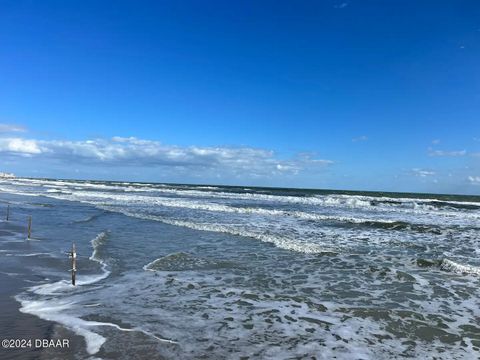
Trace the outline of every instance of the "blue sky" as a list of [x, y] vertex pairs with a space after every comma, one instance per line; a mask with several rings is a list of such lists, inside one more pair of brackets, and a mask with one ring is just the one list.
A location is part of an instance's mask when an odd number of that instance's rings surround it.
[[0, 1], [0, 169], [25, 176], [305, 187], [320, 188], [480, 194], [480, 4], [476, 1], [330, 1], [27, 1]]

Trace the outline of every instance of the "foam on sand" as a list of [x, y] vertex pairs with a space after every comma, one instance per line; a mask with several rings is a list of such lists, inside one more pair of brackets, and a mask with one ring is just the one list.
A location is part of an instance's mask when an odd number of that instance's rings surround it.
[[[110, 272], [106, 270], [107, 264], [102, 261], [98, 256], [99, 247], [102, 245], [107, 236], [104, 231], [96, 236], [92, 241], [93, 251], [91, 259], [98, 262], [102, 265], [102, 273], [98, 275], [81, 276], [77, 277], [77, 286], [73, 287], [67, 280], [61, 280], [56, 282], [33, 286], [28, 289], [29, 297], [22, 294], [15, 296], [21, 305], [20, 311], [24, 313], [35, 315], [42, 319], [56, 322], [64, 326], [79, 335], [85, 338], [88, 354], [96, 354], [106, 339], [102, 336], [88, 329], [93, 326], [104, 325], [110, 326], [111, 324], [102, 323], [84, 320], [73, 315], [68, 314], [69, 310], [75, 309], [75, 302], [58, 296], [67, 296], [73, 294], [84, 286], [94, 284], [104, 279], [109, 276]], [[39, 297], [44, 299], [39, 300]]]
[[20, 295], [15, 298], [20, 302], [21, 306], [20, 311], [24, 313], [35, 315], [42, 319], [59, 323], [68, 329], [85, 338], [87, 352], [90, 354], [94, 354], [98, 352], [103, 344], [106, 340], [104, 337], [88, 329], [97, 323], [83, 320], [77, 317], [65, 314], [66, 310], [71, 308], [73, 304], [66, 303], [59, 300], [47, 300], [41, 301], [23, 300]]
[[[83, 291], [82, 287], [97, 283], [106, 278], [111, 274], [107, 269], [107, 264], [102, 259], [100, 255], [101, 248], [105, 243], [108, 238], [108, 232], [105, 231], [98, 234], [91, 242], [93, 248], [93, 252], [89, 259], [102, 265], [102, 273], [97, 275], [77, 276], [77, 286], [73, 287], [68, 281], [62, 280], [52, 283], [38, 285], [31, 287], [27, 290], [30, 296], [26, 296], [22, 294], [15, 296], [21, 305], [20, 311], [34, 315], [45, 320], [56, 322], [71, 330], [85, 339], [87, 352], [91, 355], [97, 353], [105, 342], [106, 338], [90, 329], [93, 327], [112, 327], [122, 331], [131, 332], [140, 332], [159, 341], [173, 344], [177, 343], [172, 340], [162, 338], [152, 333], [140, 328], [128, 328], [122, 327], [114, 323], [84, 320], [74, 314], [76, 309], [82, 306], [76, 303], [75, 296], [78, 292]], [[82, 307], [95, 307], [101, 304], [87, 304]]]

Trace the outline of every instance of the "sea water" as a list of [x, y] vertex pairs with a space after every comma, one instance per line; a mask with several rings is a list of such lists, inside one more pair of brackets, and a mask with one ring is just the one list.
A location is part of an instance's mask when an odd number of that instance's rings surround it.
[[[320, 359], [395, 359], [400, 357], [434, 359], [477, 359], [480, 352], [480, 199], [476, 197], [207, 186], [29, 179], [0, 180], [0, 200], [11, 207], [10, 233], [0, 239], [0, 264], [18, 272], [29, 271], [38, 275], [32, 286], [16, 295], [22, 311], [56, 323], [86, 339], [84, 358], [249, 359], [315, 358]], [[68, 252], [73, 242], [77, 245], [77, 287], [70, 284]], [[33, 219], [31, 240], [25, 240], [24, 222], [30, 214]]]

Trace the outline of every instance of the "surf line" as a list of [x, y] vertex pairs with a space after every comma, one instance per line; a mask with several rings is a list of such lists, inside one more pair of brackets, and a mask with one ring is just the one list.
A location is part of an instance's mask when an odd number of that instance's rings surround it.
[[[113, 327], [121, 331], [132, 332], [140, 332], [161, 342], [173, 344], [178, 344], [178, 342], [169, 339], [165, 339], [158, 336], [154, 334], [140, 328], [124, 328], [118, 325], [113, 323], [109, 323], [92, 321], [88, 321], [83, 324], [88, 327], [91, 326], [106, 326]], [[104, 231], [91, 241], [93, 249], [94, 249], [90, 259], [91, 260], [98, 262], [102, 265], [102, 268], [108, 277], [109, 272], [106, 271], [106, 263], [99, 258], [98, 257], [98, 248], [101, 246], [108, 235], [108, 231]], [[75, 287], [75, 274], [76, 270], [75, 261], [76, 257], [75, 246], [73, 245], [71, 254], [72, 260], [72, 283]], [[91, 306], [95, 306], [99, 304], [88, 305]]]
[[[20, 312], [32, 314], [48, 321], [56, 322], [68, 329], [85, 338], [87, 352], [92, 355], [98, 352], [107, 339], [96, 332], [92, 331], [92, 327], [109, 326], [121, 331], [132, 332], [140, 332], [162, 343], [174, 344], [178, 344], [176, 341], [163, 338], [143, 329], [139, 327], [129, 328], [124, 328], [114, 323], [86, 320], [61, 311], [75, 304], [66, 299], [52, 298], [52, 295], [56, 295], [60, 288], [68, 291], [63, 291], [57, 294], [69, 296], [71, 288], [69, 282], [63, 279], [55, 283], [48, 283], [28, 288], [28, 292], [47, 297], [39, 300], [26, 299], [20, 294], [15, 297], [21, 304]], [[110, 272], [106, 269], [107, 263], [100, 258], [98, 252], [108, 235], [108, 231], [104, 231], [91, 241], [93, 250], [90, 260], [98, 262], [102, 265], [103, 274], [95, 276], [92, 278], [87, 277], [77, 279], [76, 284], [77, 288], [96, 283], [104, 279], [109, 276]]]
[[163, 342], [173, 344], [178, 344], [178, 342], [173, 340], [162, 338], [150, 332], [143, 329], [137, 327], [135, 328], [124, 328], [118, 325], [119, 324], [90, 321], [84, 324], [87, 326], [106, 326], [113, 327], [121, 331], [132, 332], [140, 332], [161, 342]]

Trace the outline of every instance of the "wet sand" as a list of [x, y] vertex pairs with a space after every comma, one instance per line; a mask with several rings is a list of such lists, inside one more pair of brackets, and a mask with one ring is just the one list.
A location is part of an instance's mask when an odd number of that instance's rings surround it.
[[[30, 273], [20, 274], [18, 268], [12, 269], [8, 269], [8, 262], [5, 257], [0, 256], [0, 341], [7, 339], [20, 339], [31, 340], [31, 345], [26, 343], [24, 348], [6, 348], [0, 345], [0, 359], [5, 360], [22, 359], [22, 360], [45, 359], [71, 359], [75, 358], [75, 354], [84, 353], [85, 344], [83, 338], [76, 335], [53, 322], [43, 320], [33, 315], [22, 313], [20, 309], [21, 304], [15, 299], [15, 295], [19, 294], [25, 289], [33, 285], [30, 281], [39, 280], [35, 275]], [[38, 347], [34, 340], [45, 340], [69, 339], [69, 348], [46, 348]], [[15, 227], [15, 225], [0, 222], [0, 241], [10, 234], [8, 230]]]

